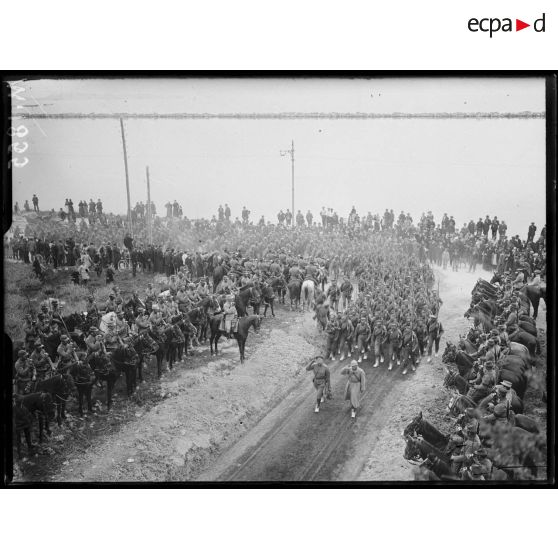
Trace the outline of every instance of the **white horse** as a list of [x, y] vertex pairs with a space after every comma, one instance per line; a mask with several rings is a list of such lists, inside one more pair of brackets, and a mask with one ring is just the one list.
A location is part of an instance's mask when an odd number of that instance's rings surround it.
[[304, 312], [306, 304], [308, 305], [308, 310], [310, 310], [314, 302], [315, 292], [315, 286], [314, 281], [310, 279], [306, 279], [302, 284], [301, 291], [302, 306]]

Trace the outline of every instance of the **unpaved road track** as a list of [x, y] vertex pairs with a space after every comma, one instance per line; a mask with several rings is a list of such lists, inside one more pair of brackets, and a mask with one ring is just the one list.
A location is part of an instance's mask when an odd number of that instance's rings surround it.
[[[366, 373], [367, 387], [356, 419], [351, 419], [349, 403], [343, 398], [347, 377], [340, 374], [342, 367], [349, 364], [350, 360], [330, 363], [331, 381], [334, 399], [325, 402], [318, 413], [314, 413], [315, 391], [311, 382], [311, 372], [255, 427], [244, 438], [222, 455], [212, 467], [196, 480], [241, 481], [307, 481], [354, 480], [355, 476], [340, 478], [340, 473], [344, 466], [370, 437], [370, 433], [379, 431], [382, 427], [384, 414], [380, 412], [382, 400], [408, 377], [401, 375], [401, 366], [388, 372], [386, 362], [374, 369], [369, 361], [363, 361], [362, 366]], [[367, 443], [367, 452], [362, 456], [361, 465], [363, 467], [370, 447]]]

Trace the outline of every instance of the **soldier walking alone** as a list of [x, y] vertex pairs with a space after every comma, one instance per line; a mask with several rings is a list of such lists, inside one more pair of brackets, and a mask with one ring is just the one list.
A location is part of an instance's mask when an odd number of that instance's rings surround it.
[[356, 418], [356, 411], [360, 405], [360, 399], [366, 388], [365, 373], [358, 365], [357, 360], [352, 360], [350, 366], [344, 368], [340, 373], [344, 375], [348, 375], [348, 381], [345, 390], [345, 400], [350, 400], [351, 410], [351, 417]]
[[320, 404], [324, 402], [326, 397], [330, 390], [330, 372], [328, 367], [323, 362], [323, 357], [319, 354], [306, 368], [307, 371], [313, 370], [314, 375], [313, 380], [313, 384], [316, 390], [316, 398], [315, 413], [318, 413], [320, 408]]

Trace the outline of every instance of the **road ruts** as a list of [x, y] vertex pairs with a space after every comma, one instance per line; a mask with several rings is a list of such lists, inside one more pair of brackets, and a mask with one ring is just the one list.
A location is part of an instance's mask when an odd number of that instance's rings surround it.
[[[243, 452], [235, 456], [216, 477], [204, 476], [204, 480], [214, 480], [234, 482], [257, 481], [277, 482], [337, 480], [337, 473], [354, 448], [354, 445], [368, 428], [380, 419], [378, 415], [381, 402], [399, 382], [406, 378], [401, 373], [401, 366], [388, 372], [386, 363], [375, 369], [368, 360], [361, 364], [366, 373], [367, 387], [356, 419], [351, 419], [349, 406], [343, 397], [347, 376], [340, 376], [340, 370], [351, 361], [346, 359], [342, 364], [338, 360], [330, 364], [334, 399], [325, 402], [319, 413], [314, 413], [315, 391], [311, 385], [311, 372], [301, 382], [291, 394], [272, 411], [276, 415], [269, 427], [262, 426], [264, 433], [249, 441]], [[232, 452], [225, 452], [221, 459], [227, 460]]]

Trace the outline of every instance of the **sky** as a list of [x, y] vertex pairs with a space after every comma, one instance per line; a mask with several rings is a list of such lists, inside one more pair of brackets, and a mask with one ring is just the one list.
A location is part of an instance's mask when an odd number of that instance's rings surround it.
[[[125, 125], [132, 204], [146, 198], [146, 165], [150, 170], [151, 194], [160, 215], [166, 202], [177, 199], [188, 218], [210, 217], [227, 201], [235, 217], [245, 205], [255, 220], [262, 215], [274, 221], [279, 209], [291, 206], [291, 160], [279, 153], [295, 143], [295, 208], [318, 214], [322, 206], [332, 207], [345, 216], [354, 204], [360, 213], [382, 213], [386, 208], [408, 212], [416, 219], [430, 209], [438, 219], [447, 211], [459, 224], [489, 214], [507, 222], [510, 233], [525, 236], [529, 223], [534, 220], [540, 229], [545, 219], [545, 119], [280, 119], [125, 119]], [[338, 113], [545, 112], [544, 79], [413, 78], [409, 79], [179, 79], [37, 80], [20, 83], [19, 100], [12, 100], [13, 114], [85, 113], [212, 113]], [[107, 211], [126, 213], [126, 195], [122, 142], [119, 119], [37, 119], [25, 121], [28, 164], [13, 171], [13, 198], [21, 204], [37, 192], [41, 209], [60, 208], [68, 196], [77, 204], [80, 199], [101, 198]]]

